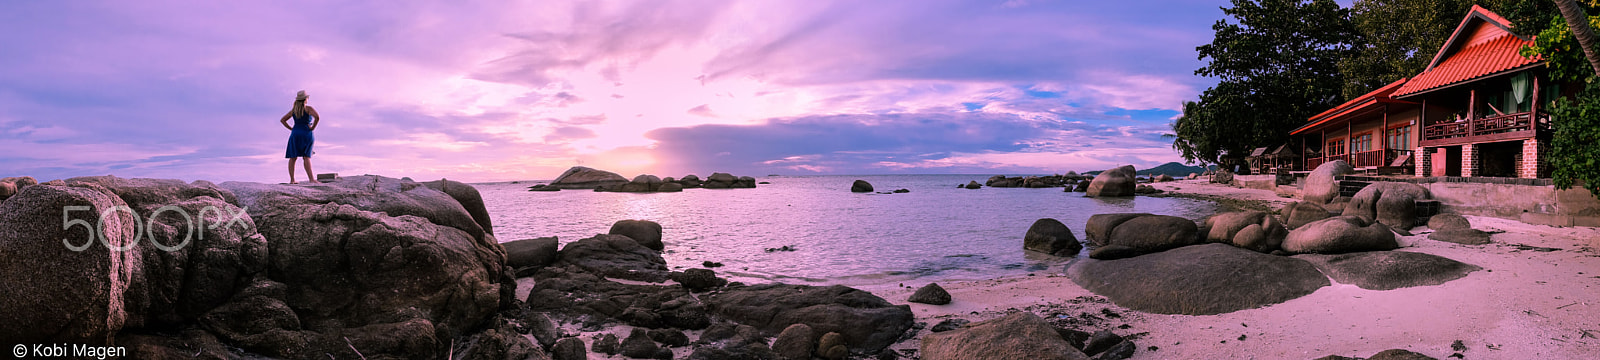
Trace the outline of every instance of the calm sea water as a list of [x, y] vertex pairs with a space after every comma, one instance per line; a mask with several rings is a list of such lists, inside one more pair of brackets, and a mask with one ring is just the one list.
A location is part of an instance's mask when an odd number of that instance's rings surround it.
[[[1142, 212], [1198, 218], [1218, 211], [1214, 203], [1192, 199], [1139, 197], [1115, 199], [1089, 198], [1057, 188], [985, 188], [972, 190], [955, 187], [973, 179], [982, 182], [988, 175], [884, 175], [880, 176], [769, 176], [756, 179], [769, 182], [754, 189], [688, 189], [680, 193], [619, 193], [570, 190], [555, 192], [528, 192], [526, 187], [540, 182], [474, 184], [482, 194], [501, 242], [556, 235], [563, 244], [607, 232], [614, 221], [625, 219], [648, 219], [662, 224], [669, 268], [676, 269], [695, 267], [708, 260], [726, 264], [715, 270], [736, 280], [823, 284], [872, 285], [918, 280], [936, 281], [985, 279], [1051, 268], [1071, 260], [1023, 252], [1022, 239], [1028, 227], [1039, 218], [1054, 218], [1066, 224], [1081, 240], [1086, 219], [1095, 213]], [[848, 191], [856, 178], [871, 182], [878, 191], [910, 189], [904, 194], [859, 194]], [[765, 251], [789, 245], [796, 251]]]

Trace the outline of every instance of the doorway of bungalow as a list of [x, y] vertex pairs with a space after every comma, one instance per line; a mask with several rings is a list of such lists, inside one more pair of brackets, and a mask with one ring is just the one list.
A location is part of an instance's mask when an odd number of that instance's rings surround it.
[[1434, 148], [1431, 154], [1429, 154], [1432, 167], [1431, 176], [1439, 177], [1450, 176], [1458, 177], [1461, 176], [1461, 145]]

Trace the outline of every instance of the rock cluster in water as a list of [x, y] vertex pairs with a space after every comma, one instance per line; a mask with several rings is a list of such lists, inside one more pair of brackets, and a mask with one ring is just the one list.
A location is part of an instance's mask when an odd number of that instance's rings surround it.
[[677, 179], [670, 177], [662, 178], [650, 174], [639, 175], [630, 180], [612, 172], [580, 166], [576, 166], [569, 169], [551, 183], [530, 186], [528, 191], [558, 191], [564, 189], [591, 189], [595, 191], [624, 192], [678, 192], [691, 188], [720, 189], [755, 188], [758, 183], [755, 178], [747, 176], [735, 176], [722, 172], [715, 173], [703, 180], [696, 175], [691, 174]]

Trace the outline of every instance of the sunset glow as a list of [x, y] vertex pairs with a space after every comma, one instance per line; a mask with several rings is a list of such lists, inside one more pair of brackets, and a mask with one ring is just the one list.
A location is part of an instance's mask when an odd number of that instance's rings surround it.
[[114, 172], [122, 176], [262, 180], [278, 178], [285, 132], [276, 121], [288, 108], [295, 90], [305, 89], [326, 121], [316, 133], [318, 170], [350, 174], [375, 173], [482, 181], [552, 178], [571, 165], [607, 166], [625, 175], [652, 173], [668, 176], [719, 171], [751, 174], [886, 173], [1060, 173], [1134, 164], [1143, 167], [1179, 159], [1160, 135], [1185, 101], [1211, 81], [1190, 74], [1198, 64], [1191, 50], [1209, 40], [1208, 26], [1219, 14], [1219, 2], [1180, 3], [1149, 10], [1132, 4], [1079, 4], [1062, 1], [958, 2], [538, 2], [453, 4], [264, 4], [112, 3], [83, 6], [48, 3], [17, 4], [3, 19], [18, 30], [1, 34], [12, 51], [1, 59], [0, 124], [1, 167], [47, 179]]

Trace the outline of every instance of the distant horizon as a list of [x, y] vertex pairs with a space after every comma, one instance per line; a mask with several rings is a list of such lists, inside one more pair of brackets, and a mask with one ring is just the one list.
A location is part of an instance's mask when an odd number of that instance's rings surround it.
[[687, 173], [699, 169], [747, 174], [896, 174], [1053, 173], [1062, 169], [1100, 169], [1123, 164], [1145, 167], [1183, 160], [1163, 136], [1185, 102], [1216, 81], [1192, 74], [1202, 65], [1193, 49], [1208, 42], [1226, 0], [1172, 3], [1153, 9], [1143, 4], [1014, 0], [1003, 2], [736, 2], [687, 0], [654, 2], [569, 2], [420, 4], [289, 2], [249, 4], [25, 2], [2, 15], [9, 52], [0, 62], [0, 163], [5, 175], [48, 179], [98, 175], [223, 181], [286, 182], [284, 150], [289, 133], [278, 121], [301, 89], [321, 115], [312, 156], [316, 173], [364, 173], [488, 182], [554, 177], [575, 163], [622, 173]]

